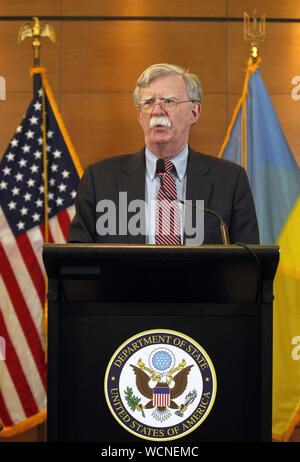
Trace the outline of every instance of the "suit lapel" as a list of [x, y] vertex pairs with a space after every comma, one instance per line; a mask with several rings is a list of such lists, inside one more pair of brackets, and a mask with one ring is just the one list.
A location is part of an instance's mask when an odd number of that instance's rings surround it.
[[[141, 200], [145, 201], [145, 159], [144, 149], [133, 155], [123, 164], [118, 181], [118, 192], [127, 192], [127, 208], [130, 203], [136, 200]], [[145, 235], [140, 234], [136, 236], [131, 235], [128, 231], [127, 237], [129, 243], [134, 244], [145, 244]], [[128, 222], [133, 213], [128, 213], [128, 209], [127, 209], [128, 217]]]
[[[192, 201], [193, 205], [197, 205], [196, 200], [204, 200], [203, 206], [208, 208], [210, 203], [213, 186], [210, 170], [203, 156], [189, 148], [189, 154], [187, 168], [186, 200]], [[185, 230], [190, 229], [190, 225], [192, 224], [194, 229], [197, 224], [196, 213], [196, 209], [192, 207], [192, 210], [186, 210], [187, 215], [186, 216]], [[190, 239], [191, 236], [184, 234], [184, 244], [187, 238]], [[191, 211], [192, 223], [190, 224], [190, 215]]]
[[204, 207], [209, 207], [209, 203], [211, 195], [212, 189], [213, 184], [211, 178], [210, 171], [203, 157], [190, 148], [189, 149], [189, 155], [187, 167], [187, 175], [186, 198], [188, 200], [204, 200]]

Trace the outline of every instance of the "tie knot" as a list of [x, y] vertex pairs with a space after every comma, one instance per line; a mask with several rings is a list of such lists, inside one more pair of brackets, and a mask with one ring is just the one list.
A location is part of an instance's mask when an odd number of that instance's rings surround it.
[[167, 172], [171, 172], [174, 167], [174, 164], [169, 160], [164, 160], [165, 167], [165, 171]]

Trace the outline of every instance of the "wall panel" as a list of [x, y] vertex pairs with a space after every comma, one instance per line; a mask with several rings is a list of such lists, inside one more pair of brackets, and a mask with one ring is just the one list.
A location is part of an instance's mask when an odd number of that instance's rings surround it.
[[225, 16], [226, 4], [226, 0], [211, 0], [207, 1], [191, 0], [139, 0], [100, 0], [89, 0], [85, 3], [80, 0], [63, 0], [63, 14], [66, 16], [70, 15], [95, 16], [164, 16], [191, 17], [204, 16], [208, 17]]
[[62, 10], [63, 0], [43, 0], [45, 1], [37, 0], [0, 0], [0, 16], [23, 16], [54, 15], [58, 15], [62, 14]]
[[67, 128], [72, 135], [72, 141], [80, 158], [83, 167], [86, 167], [88, 163], [96, 161], [104, 157], [132, 152], [140, 149], [143, 145], [143, 139], [142, 132], [136, 117], [136, 111], [133, 102], [131, 93], [64, 93], [62, 97], [62, 110]]
[[63, 26], [62, 59], [62, 92], [85, 92], [127, 92], [133, 90], [138, 76], [146, 67], [154, 63], [163, 62], [175, 63], [189, 68], [194, 72], [199, 74], [206, 93], [224, 93], [225, 43], [225, 27], [224, 23], [174, 22], [137, 21], [87, 22], [76, 23], [66, 21]]
[[254, 10], [257, 10], [258, 17], [259, 15], [266, 14], [267, 18], [300, 18], [300, 4], [298, 0], [261, 0], [258, 2], [255, 0], [227, 0], [227, 13], [228, 17], [243, 17], [243, 12], [245, 11], [252, 16]]

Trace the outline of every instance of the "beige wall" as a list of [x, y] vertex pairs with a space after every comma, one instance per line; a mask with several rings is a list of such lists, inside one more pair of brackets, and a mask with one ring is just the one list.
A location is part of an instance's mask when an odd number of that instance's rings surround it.
[[[132, 94], [136, 79], [145, 67], [156, 62], [171, 62], [187, 67], [200, 76], [204, 90], [203, 111], [200, 120], [191, 135], [191, 144], [196, 149], [216, 156], [222, 143], [235, 106], [241, 93], [245, 69], [251, 46], [243, 41], [243, 23], [234, 21], [218, 21], [213, 18], [242, 18], [244, 10], [252, 15], [254, 7], [258, 9], [258, 16], [266, 12], [267, 18], [300, 18], [300, 0], [147, 0], [0, 0], [0, 17], [29, 16], [117, 16], [125, 20], [71, 20], [51, 21], [57, 36], [56, 45], [44, 38], [40, 63], [47, 68], [49, 80], [64, 120], [83, 167], [96, 160], [108, 156], [138, 150], [143, 144], [142, 132], [137, 123]], [[300, 74], [300, 22], [268, 22], [266, 39], [260, 50], [262, 58], [261, 72], [287, 138], [300, 166], [300, 102], [292, 99], [292, 78]], [[6, 101], [0, 101], [0, 158], [4, 152], [32, 97], [32, 83], [29, 72], [32, 64], [32, 52], [30, 39], [17, 46], [18, 29], [25, 21], [7, 20], [0, 21], [0, 75], [6, 79]], [[19, 438], [30, 440], [43, 439], [44, 428], [38, 432], [35, 428]], [[128, 20], [128, 16], [161, 17], [165, 20]], [[192, 17], [207, 17], [212, 21], [183, 20]], [[181, 19], [177, 21], [167, 20], [169, 16]]]

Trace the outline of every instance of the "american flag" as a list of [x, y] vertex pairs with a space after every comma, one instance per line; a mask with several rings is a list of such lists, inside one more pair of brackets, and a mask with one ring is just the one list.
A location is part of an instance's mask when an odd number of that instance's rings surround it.
[[[68, 228], [74, 213], [74, 198], [82, 170], [60, 115], [47, 80], [45, 70], [37, 67], [33, 72], [34, 96], [28, 109], [9, 144], [0, 164], [0, 256], [1, 266], [0, 289], [0, 337], [5, 344], [5, 359], [0, 360], [0, 422], [4, 426], [0, 436], [10, 436], [42, 422], [46, 416], [46, 385], [45, 336], [43, 330], [43, 323], [45, 299], [45, 273], [42, 261], [42, 247], [45, 240], [45, 223], [48, 223], [48, 242], [62, 243], [66, 242]], [[43, 153], [46, 146], [47, 161], [48, 221], [45, 220]]]
[[170, 389], [168, 388], [163, 388], [155, 387], [153, 391], [153, 405], [159, 407], [165, 407], [170, 406]]

